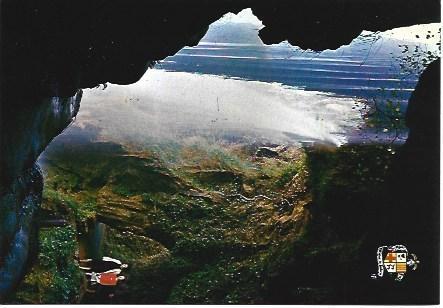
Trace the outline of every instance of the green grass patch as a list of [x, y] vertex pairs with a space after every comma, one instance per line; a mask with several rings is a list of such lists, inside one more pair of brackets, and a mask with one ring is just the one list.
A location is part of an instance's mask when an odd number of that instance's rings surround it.
[[69, 226], [67, 227], [59, 227], [41, 231], [39, 237], [39, 253], [37, 262], [30, 272], [26, 276], [15, 295], [15, 299], [21, 303], [44, 304], [63, 304], [76, 303], [78, 299], [80, 286], [84, 277], [73, 258], [78, 247], [76, 239], [75, 230]]

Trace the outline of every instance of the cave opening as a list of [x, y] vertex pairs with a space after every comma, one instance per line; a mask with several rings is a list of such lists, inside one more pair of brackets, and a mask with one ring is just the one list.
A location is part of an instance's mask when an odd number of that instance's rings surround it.
[[[381, 234], [374, 220], [390, 231], [415, 218], [425, 222], [431, 214], [414, 216], [404, 209], [417, 205], [417, 194], [428, 194], [431, 203], [435, 190], [430, 183], [425, 191], [405, 183], [422, 165], [413, 167], [403, 181], [398, 180], [405, 168], [408, 147], [408, 102], [421, 74], [429, 64], [439, 58], [440, 24], [419, 25], [379, 32], [363, 31], [351, 42], [336, 49], [319, 52], [293, 46], [287, 41], [276, 44], [264, 44], [258, 34], [264, 27], [249, 8], [236, 14], [229, 13], [211, 25], [197, 45], [182, 48], [174, 55], [159, 61], [136, 82], [126, 85], [105, 82], [103, 87], [83, 89], [81, 107], [74, 122], [51, 142], [38, 160], [45, 177], [42, 204], [35, 219], [39, 227], [37, 254], [11, 302], [86, 303], [363, 303], [420, 302], [421, 295], [426, 294], [425, 302], [434, 301], [434, 290], [421, 282], [436, 268], [427, 268], [417, 275], [411, 274], [410, 283], [393, 297], [384, 296], [381, 289], [390, 283], [385, 281], [375, 286], [368, 277], [375, 271], [374, 249], [382, 239], [390, 242], [407, 241], [425, 261], [434, 255], [417, 244], [416, 227], [402, 233]], [[129, 263], [125, 281], [112, 290], [89, 285], [75, 258], [99, 258], [109, 255]], [[68, 102], [55, 99], [48, 102], [53, 110], [66, 106], [67, 123], [76, 98]], [[406, 186], [412, 191], [392, 201], [392, 191], [399, 191]], [[404, 290], [417, 289], [416, 296], [404, 297]], [[399, 221], [392, 224], [391, 217], [399, 217]], [[382, 217], [388, 205], [390, 214]], [[361, 292], [361, 285], [371, 291]]]

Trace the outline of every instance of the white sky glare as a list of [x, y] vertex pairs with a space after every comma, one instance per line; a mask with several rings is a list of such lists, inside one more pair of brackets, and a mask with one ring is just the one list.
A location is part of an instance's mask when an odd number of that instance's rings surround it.
[[[428, 24], [423, 24], [397, 28], [379, 33], [386, 38], [392, 38], [404, 41], [416, 42], [433, 45], [440, 41], [440, 35], [439, 30], [441, 27], [441, 23], [432, 23]], [[221, 19], [216, 22], [217, 24], [230, 23], [247, 23], [252, 24], [259, 29], [264, 27], [263, 23], [255, 16], [250, 8], [248, 8], [241, 11], [237, 14], [229, 13], [225, 14]], [[430, 37], [426, 38], [429, 33]]]
[[247, 23], [252, 24], [260, 29], [260, 28], [264, 27], [261, 21], [255, 16], [250, 8], [248, 8], [241, 11], [237, 14], [229, 13], [225, 14], [222, 18], [215, 22], [220, 24], [225, 23]]
[[392, 38], [405, 41], [416, 42], [434, 45], [439, 42], [441, 38], [439, 31], [441, 28], [441, 23], [431, 23], [429, 24], [423, 24], [406, 27], [397, 28], [380, 33], [383, 37]]

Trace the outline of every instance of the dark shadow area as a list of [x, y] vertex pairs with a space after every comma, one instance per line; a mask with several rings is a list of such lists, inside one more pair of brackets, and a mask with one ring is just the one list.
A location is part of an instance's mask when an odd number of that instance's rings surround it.
[[[312, 219], [304, 239], [289, 249], [290, 262], [280, 270], [276, 270], [269, 284], [270, 301], [282, 304], [300, 303], [315, 304], [437, 304], [439, 300], [439, 160], [440, 135], [439, 131], [440, 61], [435, 61], [424, 72], [410, 101], [407, 122], [411, 130], [408, 141], [397, 149], [398, 155], [391, 155], [386, 146], [345, 146], [333, 151], [323, 150], [308, 151], [308, 163], [311, 176], [309, 181], [313, 196], [310, 212]], [[420, 269], [415, 272], [408, 272], [405, 281], [399, 283], [388, 277], [378, 280], [371, 280], [370, 275], [377, 272], [376, 250], [379, 246], [402, 244], [420, 257]], [[284, 264], [288, 260], [276, 261]]]
[[[436, 0], [422, 1], [415, 0], [365, 1], [346, 0], [320, 1], [277, 1], [227, 0], [223, 1], [193, 0], [140, 1], [136, 0], [85, 1], [44, 1], [6, 0], [1, 2], [1, 51], [0, 162], [1, 177], [0, 198], [0, 298], [11, 291], [23, 276], [32, 234], [34, 211], [41, 205], [42, 177], [34, 162], [52, 139], [63, 131], [77, 114], [81, 97], [81, 89], [94, 87], [109, 82], [120, 84], [134, 83], [157, 61], [175, 53], [186, 45], [195, 45], [206, 32], [208, 25], [230, 11], [235, 13], [248, 6], [266, 26], [259, 34], [266, 44], [287, 39], [294, 45], [319, 50], [346, 45], [363, 30], [384, 30], [401, 26], [440, 21], [440, 2]], [[356, 170], [338, 169], [340, 177], [336, 178], [334, 158], [315, 157], [315, 164], [311, 159], [312, 185], [315, 192], [311, 208], [312, 224], [306, 238], [292, 247], [283, 248], [278, 254], [288, 266], [285, 270], [269, 265], [268, 273], [270, 278], [262, 303], [418, 303], [429, 304], [438, 302], [439, 156], [440, 73], [438, 60], [432, 64], [423, 75], [410, 101], [407, 123], [411, 130], [409, 139], [394, 159], [383, 184], [371, 181], [367, 184], [370, 189], [361, 191], [351, 183], [338, 181]], [[396, 285], [392, 281], [380, 282], [368, 281], [368, 277], [375, 269], [375, 249], [382, 240], [389, 244], [404, 243], [422, 259], [420, 271], [410, 274], [404, 284]], [[124, 191], [115, 186], [117, 194], [126, 196], [142, 190], [134, 178], [128, 176], [124, 179], [133, 183], [136, 191]], [[128, 156], [131, 171], [146, 167], [145, 160]], [[165, 236], [164, 231], [153, 224], [150, 235], [159, 239]], [[59, 240], [72, 239], [72, 233], [54, 234]], [[104, 185], [98, 177], [91, 180], [92, 188]], [[184, 272], [189, 271], [189, 264], [178, 263], [177, 267]], [[175, 179], [166, 176], [165, 181], [172, 181], [171, 188], [176, 189]], [[339, 159], [348, 159], [345, 152], [338, 150]], [[177, 243], [172, 239], [164, 245], [172, 246]], [[346, 191], [348, 185], [356, 190], [351, 193]], [[314, 242], [324, 247], [316, 251]], [[62, 257], [71, 256], [72, 247]], [[154, 178], [144, 178], [149, 182], [156, 182]], [[196, 277], [204, 282], [208, 276]], [[325, 180], [331, 187], [323, 187]], [[148, 205], [158, 201], [147, 200]]]

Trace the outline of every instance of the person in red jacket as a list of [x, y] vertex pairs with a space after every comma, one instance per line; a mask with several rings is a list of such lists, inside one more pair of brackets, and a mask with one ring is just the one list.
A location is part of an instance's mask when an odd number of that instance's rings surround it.
[[125, 277], [121, 275], [119, 277], [121, 270], [117, 269], [118, 270], [111, 270], [106, 272], [100, 273], [90, 272], [92, 273], [86, 273], [86, 275], [91, 277], [90, 278], [91, 284], [97, 284], [97, 283], [104, 286], [116, 286], [118, 282], [123, 280], [126, 278]]

